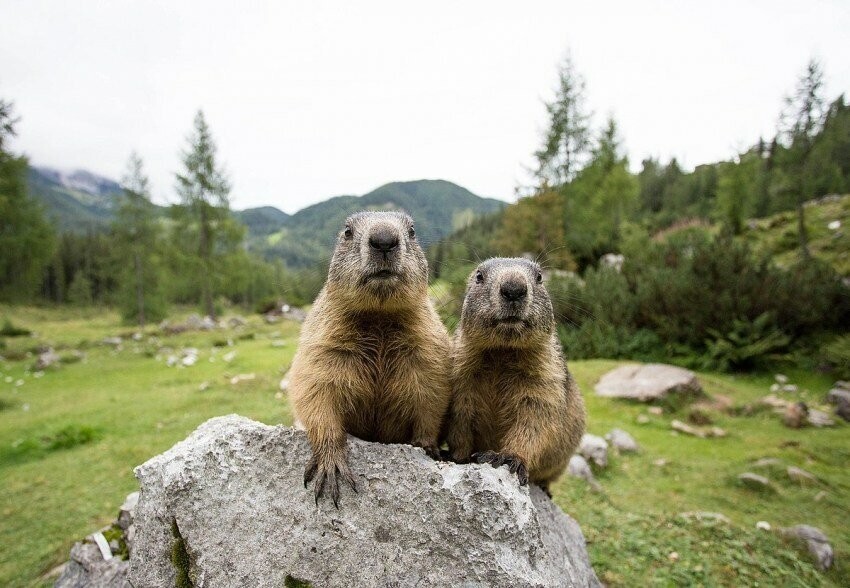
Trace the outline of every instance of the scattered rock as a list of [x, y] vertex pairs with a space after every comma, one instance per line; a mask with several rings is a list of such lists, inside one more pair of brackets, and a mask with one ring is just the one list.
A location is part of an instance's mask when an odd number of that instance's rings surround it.
[[663, 458], [660, 458], [653, 461], [653, 465], [657, 467], [664, 467], [669, 464], [668, 460], [667, 460]]
[[706, 427], [700, 428], [692, 426], [678, 420], [673, 420], [671, 423], [671, 428], [676, 431], [701, 438], [723, 437], [727, 435], [726, 431], [718, 427]]
[[659, 416], [663, 415], [663, 408], [658, 406], [652, 406], [647, 409], [648, 413], [654, 416]]
[[797, 393], [799, 390], [798, 386], [793, 384], [786, 384], [781, 387], [781, 391], [787, 393]]
[[705, 511], [692, 511], [690, 512], [684, 512], [679, 514], [680, 517], [690, 520], [696, 520], [701, 521], [705, 520], [712, 521], [717, 521], [725, 523], [731, 523], [729, 518], [721, 513]]
[[614, 428], [604, 437], [618, 453], [621, 452], [626, 453], [639, 451], [639, 446], [633, 437], [627, 432], [618, 428]]
[[595, 388], [597, 395], [605, 397], [621, 398], [645, 401], [660, 400], [672, 395], [679, 396], [696, 396], [702, 394], [702, 389], [694, 373], [688, 370], [674, 366], [663, 364], [632, 364], [618, 367], [602, 376]]
[[136, 342], [140, 342], [142, 341], [144, 337], [143, 333], [139, 332], [135, 332], [132, 336], [132, 340]]
[[815, 427], [829, 427], [835, 425], [835, 421], [826, 412], [816, 409], [809, 408], [807, 416], [807, 423]]
[[586, 433], [583, 435], [577, 452], [585, 458], [600, 467], [607, 467], [608, 461], [608, 445], [605, 439], [596, 435]]
[[256, 379], [256, 374], [252, 373], [246, 374], [240, 374], [233, 376], [230, 380], [230, 385], [237, 385], [243, 382], [247, 381], [251, 381]]
[[228, 319], [227, 324], [228, 328], [235, 329], [241, 327], [247, 326], [247, 321], [242, 317], [237, 315], [232, 317]]
[[650, 420], [648, 416], [644, 414], [639, 414], [636, 418], [636, 423], [640, 424], [642, 425], [647, 424], [651, 421]]
[[833, 230], [833, 231], [837, 230], [841, 228], [841, 221], [839, 220], [833, 220], [828, 223], [827, 226], [829, 230]]
[[804, 402], [797, 402], [795, 403], [789, 403], [785, 408], [783, 416], [783, 424], [790, 428], [800, 428], [806, 424], [808, 415], [808, 408]]
[[783, 410], [792, 403], [786, 400], [779, 398], [775, 394], [770, 394], [760, 399], [760, 403], [777, 410]]
[[817, 478], [812, 474], [800, 468], [793, 466], [789, 466], [787, 469], [787, 474], [790, 479], [801, 484], [813, 483], [817, 483]]
[[769, 531], [771, 530], [771, 526], [769, 522], [765, 521], [758, 521], [756, 524], [756, 528], [760, 530]]
[[210, 382], [208, 381], [204, 381], [199, 385], [198, 390], [202, 392], [207, 391], [210, 387]]
[[752, 489], [761, 490], [774, 490], [774, 489], [768, 478], [751, 472], [746, 472], [738, 475], [738, 480], [745, 486]]
[[776, 384], [777, 382], [780, 386], [789, 383], [789, 379], [786, 375], [782, 374], [775, 374], [774, 379], [775, 377]]
[[622, 254], [608, 253], [601, 256], [600, 261], [600, 265], [603, 267], [608, 267], [614, 269], [617, 273], [621, 272], [623, 265], [625, 261], [625, 256]]
[[227, 353], [222, 356], [222, 360], [228, 363], [232, 362], [235, 358], [237, 354], [235, 350]]
[[573, 477], [583, 479], [590, 485], [593, 490], [598, 491], [602, 490], [601, 486], [596, 479], [589, 464], [584, 457], [578, 454], [574, 454], [570, 459], [567, 469], [567, 474]]
[[836, 381], [834, 385], [834, 388], [850, 391], [850, 381]]
[[107, 337], [102, 340], [101, 344], [106, 346], [110, 346], [114, 348], [120, 348], [122, 344], [122, 338], [118, 336], [112, 337]]
[[777, 458], [762, 458], [753, 463], [753, 467], [763, 468], [767, 468], [778, 467], [782, 465], [782, 461]]
[[184, 572], [198, 585], [223, 587], [252, 586], [281, 586], [295, 579], [317, 586], [600, 586], [588, 560], [585, 542], [579, 527], [534, 485], [521, 487], [506, 468], [434, 462], [420, 449], [405, 445], [369, 443], [349, 437], [350, 464], [360, 492], [341, 487], [342, 501], [337, 511], [327, 496], [314, 503], [313, 493], [303, 487], [303, 472], [310, 453], [305, 433], [284, 426], [271, 427], [233, 415], [209, 420], [184, 441], [135, 469], [142, 488], [136, 515], [136, 540], [130, 556], [130, 581], [136, 586], [174, 586], [176, 573], [171, 554], [176, 544], [188, 556]]
[[850, 401], [842, 402], [837, 406], [835, 410], [835, 414], [844, 420], [850, 422]]
[[58, 367], [61, 361], [61, 358], [51, 347], [39, 354], [36, 361], [33, 366], [33, 370], [43, 370], [54, 367]]
[[821, 489], [814, 497], [814, 501], [818, 502], [825, 498], [829, 494], [825, 491]]
[[279, 389], [281, 392], [285, 392], [288, 390], [289, 386], [289, 374], [287, 373], [281, 380], [279, 384]]
[[819, 569], [826, 570], [832, 566], [834, 558], [833, 549], [826, 535], [819, 529], [815, 527], [807, 525], [797, 525], [789, 528], [784, 528], [780, 530], [781, 534], [786, 537], [797, 540], [799, 542], [805, 544], [809, 552], [813, 557]]
[[829, 404], [839, 405], [843, 402], [850, 403], [850, 390], [845, 389], [837, 387], [837, 382], [836, 386], [827, 393], [826, 400]]

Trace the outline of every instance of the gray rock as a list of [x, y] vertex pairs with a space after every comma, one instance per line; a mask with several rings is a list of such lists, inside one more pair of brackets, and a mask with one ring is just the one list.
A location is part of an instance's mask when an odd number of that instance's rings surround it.
[[694, 396], [702, 394], [702, 389], [694, 373], [688, 370], [674, 366], [662, 364], [632, 364], [619, 367], [603, 375], [595, 387], [596, 394], [605, 397], [631, 399], [641, 401], [650, 401], [662, 399], [671, 395], [684, 396]]
[[115, 348], [119, 348], [122, 344], [122, 338], [118, 336], [114, 336], [112, 337], [107, 337], [102, 340], [101, 343], [106, 346], [110, 346]]
[[816, 409], [809, 408], [807, 416], [807, 422], [814, 427], [829, 427], [835, 425], [835, 421], [826, 412]]
[[61, 361], [60, 356], [51, 348], [48, 349], [39, 354], [36, 361], [33, 366], [33, 370], [39, 371], [54, 367], [58, 367]]
[[810, 553], [814, 558], [817, 565], [821, 570], [827, 570], [832, 566], [834, 558], [833, 549], [826, 535], [819, 529], [815, 527], [807, 525], [796, 525], [796, 526], [781, 529], [781, 534], [787, 537], [797, 540], [805, 545]]
[[55, 583], [54, 588], [132, 588], [127, 579], [129, 565], [127, 561], [116, 558], [105, 560], [97, 546], [93, 543], [83, 543], [77, 542], [71, 550], [70, 560], [65, 566], [61, 574]]
[[836, 387], [829, 391], [826, 398], [827, 402], [834, 405], [839, 405], [843, 403], [850, 403], [850, 390], [848, 390]]
[[850, 381], [840, 381], [840, 380], [835, 382], [834, 387], [838, 389], [841, 389], [846, 391], [850, 391]]
[[751, 472], [746, 472], [738, 475], [738, 480], [745, 486], [752, 489], [761, 490], [774, 490], [768, 478]]
[[636, 441], [629, 433], [619, 428], [614, 428], [604, 437], [617, 452], [621, 452], [625, 453], [632, 452], [638, 452], [640, 448]]
[[608, 461], [608, 443], [604, 438], [587, 433], [582, 436], [580, 444], [577, 452], [588, 460], [591, 461], [600, 467], [607, 467]]
[[789, 466], [787, 469], [787, 474], [790, 479], [801, 484], [817, 483], [817, 478], [813, 474], [795, 466]]
[[576, 454], [571, 457], [567, 469], [567, 475], [585, 480], [594, 490], [601, 491], [601, 487], [594, 475], [590, 466], [584, 457], [581, 455]]
[[176, 580], [171, 547], [182, 544], [188, 557], [188, 574], [197, 586], [281, 586], [290, 578], [309, 582], [315, 586], [598, 586], [578, 524], [563, 513], [537, 486], [521, 487], [507, 469], [474, 464], [465, 466], [431, 461], [422, 450], [405, 445], [382, 445], [349, 438], [350, 463], [359, 487], [357, 495], [343, 487], [339, 511], [326, 496], [315, 505], [311, 491], [303, 487], [303, 472], [310, 450], [304, 433], [288, 427], [272, 427], [233, 415], [213, 419], [200, 426], [189, 438], [135, 469], [142, 488], [135, 518], [136, 538], [130, 561], [130, 581], [136, 586], [173, 586]]

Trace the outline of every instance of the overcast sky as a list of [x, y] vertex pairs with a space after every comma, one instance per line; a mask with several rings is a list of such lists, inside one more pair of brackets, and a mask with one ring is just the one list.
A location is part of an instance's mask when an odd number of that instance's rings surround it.
[[158, 202], [174, 201], [173, 178], [196, 109], [203, 108], [233, 183], [232, 201], [236, 208], [269, 204], [290, 212], [337, 194], [361, 194], [389, 181], [439, 177], [461, 184], [477, 194], [512, 200], [516, 184], [523, 183], [545, 122], [543, 100], [552, 96], [557, 65], [568, 48], [587, 82], [587, 101], [599, 125], [610, 112], [617, 119], [634, 169], [645, 156], [676, 157], [687, 166], [727, 158], [759, 137], [772, 135], [782, 103], [810, 56], [824, 63], [829, 97], [850, 92], [850, 1], [577, 2], [349, 2], [127, 2], [0, 0], [0, 97], [13, 100], [21, 120], [13, 147], [29, 156], [34, 164], [70, 169], [81, 167], [118, 180], [133, 149], [144, 158]]

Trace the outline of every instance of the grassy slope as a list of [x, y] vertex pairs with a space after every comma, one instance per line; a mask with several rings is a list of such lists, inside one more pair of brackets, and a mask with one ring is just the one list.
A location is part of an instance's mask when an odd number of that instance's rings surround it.
[[[631, 432], [645, 448], [640, 455], [617, 457], [600, 477], [605, 494], [590, 493], [581, 482], [565, 477], [553, 488], [556, 501], [579, 521], [589, 541], [591, 557], [601, 578], [612, 585], [691, 584], [835, 585], [849, 572], [844, 562], [850, 555], [850, 529], [846, 524], [850, 477], [845, 465], [850, 457], [850, 428], [842, 425], [831, 430], [788, 430], [769, 414], [737, 418], [715, 415], [718, 424], [731, 432], [726, 439], [705, 440], [671, 435], [668, 424], [673, 415], [654, 416], [648, 425], [634, 424], [644, 407], [596, 398], [590, 393], [593, 382], [616, 362], [586, 361], [571, 364], [588, 401], [590, 431], [602, 435], [616, 425]], [[98, 345], [89, 348], [86, 362], [70, 364], [37, 379], [25, 373], [32, 360], [0, 363], [0, 450], [0, 586], [31, 586], [44, 571], [65, 560], [72, 542], [111, 520], [125, 495], [136, 487], [131, 468], [172, 445], [209, 417], [235, 412], [269, 423], [292, 421], [285, 400], [274, 399], [279, 376], [294, 354], [297, 324], [267, 326], [254, 319], [244, 331], [257, 333], [253, 340], [235, 340], [235, 347], [217, 351], [215, 362], [209, 363], [213, 343], [222, 333], [196, 333], [161, 339], [165, 345], [199, 347], [201, 360], [191, 368], [169, 368], [144, 353], [149, 344], [128, 343], [119, 353]], [[38, 337], [7, 340], [11, 349], [26, 348], [41, 340], [71, 347], [123, 331], [115, 314], [0, 308], [0, 317], [7, 313], [17, 323], [38, 330]], [[839, 568], [825, 575], [815, 571], [806, 556], [753, 526], [760, 519], [779, 526], [806, 522], [820, 527], [832, 538]], [[735, 475], [748, 469], [750, 460], [772, 455], [817, 474], [823, 481], [819, 487], [801, 487], [785, 482], [783, 471], [769, 472], [780, 492], [766, 496], [736, 486]], [[771, 379], [767, 376], [741, 377], [707, 375], [702, 378], [710, 393], [723, 393], [741, 404], [765, 394]], [[27, 446], [70, 425], [97, 429], [97, 440], [67, 450], [26, 450]], [[719, 511], [732, 519], [732, 525], [686, 522], [675, 514], [695, 510]], [[829, 386], [826, 380], [805, 374], [791, 374], [811, 398], [817, 398]], [[232, 387], [229, 376], [254, 372], [258, 379]], [[221, 362], [221, 355], [234, 348], [238, 354], [232, 365]], [[273, 333], [288, 341], [284, 349], [271, 346]], [[197, 389], [204, 380], [213, 384], [205, 393]], [[823, 488], [828, 496], [817, 502], [813, 496]], [[652, 465], [659, 457], [668, 460], [666, 467]], [[20, 388], [13, 385], [18, 377], [26, 382]], [[678, 552], [678, 561], [671, 561], [669, 553]]]
[[[810, 203], [805, 208], [805, 216], [811, 254], [831, 264], [842, 276], [850, 276], [850, 194], [836, 199], [824, 199]], [[752, 227], [745, 230], [743, 237], [760, 251], [772, 255], [779, 265], [792, 265], [799, 257], [797, 219], [796, 211], [788, 211], [752, 221]], [[829, 229], [827, 224], [836, 220], [841, 221], [841, 227], [836, 230]]]

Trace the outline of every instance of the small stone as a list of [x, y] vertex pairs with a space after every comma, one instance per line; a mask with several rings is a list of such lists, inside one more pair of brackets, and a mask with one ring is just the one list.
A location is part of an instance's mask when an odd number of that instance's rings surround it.
[[138, 342], [142, 341], [143, 339], [143, 334], [139, 332], [137, 332], [132, 335], [132, 340]]
[[726, 431], [718, 427], [704, 428], [697, 428], [678, 420], [673, 420], [671, 423], [671, 428], [675, 431], [701, 438], [722, 437], [726, 436]]
[[807, 422], [814, 427], [827, 427], [834, 426], [835, 422], [826, 412], [815, 409], [809, 409], [807, 417]]
[[634, 438], [627, 432], [618, 428], [614, 428], [605, 437], [605, 438], [617, 452], [621, 452], [626, 453], [639, 451], [640, 448]]
[[119, 348], [122, 343], [122, 338], [117, 336], [112, 337], [107, 337], [102, 340], [101, 343], [106, 346], [110, 346], [115, 348]]
[[814, 501], [818, 502], [825, 498], [829, 494], [825, 491], [821, 489], [814, 497]]
[[600, 467], [607, 467], [608, 461], [608, 445], [605, 439], [596, 435], [586, 433], [583, 435], [577, 452]]
[[568, 464], [567, 473], [570, 476], [583, 479], [596, 491], [601, 491], [601, 487], [595, 477], [588, 463], [583, 456], [577, 454], [572, 456]]
[[790, 479], [801, 484], [813, 483], [817, 483], [817, 478], [812, 474], [800, 468], [793, 466], [789, 466], [787, 469], [787, 474]]
[[807, 421], [808, 412], [808, 408], [805, 403], [801, 402], [786, 405], [783, 416], [783, 424], [788, 427], [798, 429], [805, 425]]
[[847, 391], [850, 391], [850, 381], [840, 381], [840, 380], [835, 382], [834, 387], [840, 389]]
[[282, 348], [286, 347], [286, 341], [277, 339], [272, 341], [271, 346], [274, 348]]
[[644, 414], [639, 414], [636, 418], [636, 422], [642, 425], [647, 424], [651, 421], [650, 420], [648, 416]]
[[240, 374], [235, 376], [230, 379], [230, 385], [237, 385], [241, 383], [246, 381], [250, 381], [256, 379], [256, 375], [253, 373], [246, 374]]
[[668, 554], [668, 558], [671, 562], [675, 562], [679, 560], [679, 555], [677, 552], [673, 551]]
[[34, 370], [44, 370], [52, 367], [56, 367], [60, 364], [61, 358], [51, 347], [45, 351], [39, 354], [37, 359], [33, 367]]
[[829, 404], [838, 405], [844, 402], [850, 403], [850, 390], [840, 388], [836, 386], [827, 393], [826, 400]]
[[777, 383], [775, 383], [770, 386], [770, 389], [769, 389], [771, 393], [776, 393], [780, 391], [781, 389], [781, 385]]
[[222, 360], [228, 363], [232, 362], [235, 358], [237, 354], [235, 350], [227, 353], [222, 356]]
[[210, 387], [210, 382], [207, 381], [203, 381], [199, 386], [198, 390], [202, 392], [208, 390]]
[[738, 480], [745, 486], [752, 489], [761, 490], [772, 490], [773, 488], [770, 482], [766, 477], [750, 472], [746, 472], [738, 475]]
[[753, 466], [761, 468], [777, 467], [782, 465], [782, 461], [777, 458], [771, 458], [762, 458], [753, 463]]
[[664, 458], [660, 458], [653, 461], [653, 465], [657, 467], [662, 467], [666, 466], [669, 462], [665, 459]]
[[832, 220], [834, 221], [830, 221], [827, 225], [828, 229], [834, 231], [840, 229], [842, 224], [840, 220]]
[[280, 400], [284, 398], [284, 394], [281, 392], [276, 392], [274, 397], [276, 398], [274, 399]]
[[771, 526], [769, 522], [765, 521], [758, 521], [756, 524], [756, 528], [760, 530], [769, 531], [771, 530]]
[[793, 384], [786, 384], [782, 386], [782, 392], [789, 393], [797, 393], [799, 390], [798, 386]]
[[795, 539], [804, 544], [814, 559], [819, 569], [826, 570], [832, 566], [834, 558], [833, 548], [829, 542], [828, 537], [819, 529], [815, 527], [807, 525], [797, 525], [793, 527], [781, 529], [781, 532], [784, 536]]
[[287, 391], [289, 386], [289, 379], [288, 374], [282, 378], [279, 384], [279, 389], [282, 393], [283, 392]]
[[650, 406], [647, 410], [650, 414], [655, 416], [659, 416], [663, 415], [663, 411], [662, 407], [656, 406]]
[[777, 383], [781, 385], [785, 385], [789, 382], [789, 378], [785, 375], [780, 373], [781, 374], [775, 374], [774, 378]]

